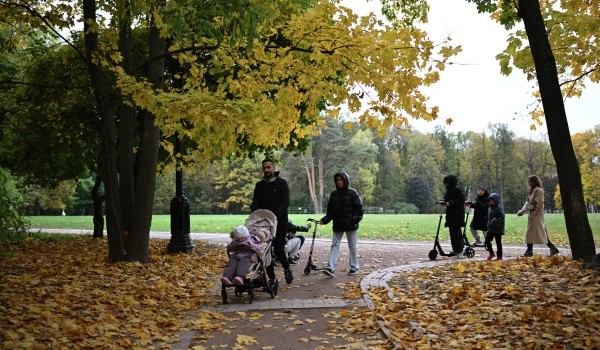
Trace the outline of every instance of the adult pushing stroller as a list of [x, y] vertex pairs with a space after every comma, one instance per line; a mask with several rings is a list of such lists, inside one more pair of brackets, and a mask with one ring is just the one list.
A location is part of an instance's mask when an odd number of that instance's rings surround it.
[[[444, 210], [442, 207], [439, 218], [436, 236], [433, 248], [428, 255], [430, 260], [435, 260], [438, 255], [450, 257], [455, 256], [454, 252], [446, 253], [443, 250], [439, 242], [439, 236]], [[471, 258], [475, 255], [475, 251], [472, 245], [470, 244], [466, 235], [466, 228], [468, 225], [469, 212], [468, 210], [465, 222], [465, 226], [462, 232], [463, 243], [465, 248], [463, 253], [466, 257]], [[435, 203], [440, 205], [445, 206], [445, 201], [441, 200]]]
[[275, 214], [268, 210], [264, 209], [259, 209], [250, 214], [244, 224], [250, 233], [258, 237], [261, 242], [261, 249], [258, 251], [250, 247], [242, 247], [238, 249], [246, 249], [256, 254], [257, 259], [251, 266], [242, 285], [232, 285], [230, 286], [223, 284], [221, 290], [222, 300], [224, 304], [228, 303], [227, 287], [234, 288], [236, 296], [241, 296], [244, 292], [248, 292], [248, 302], [252, 304], [254, 297], [254, 290], [258, 290], [266, 292], [270, 294], [271, 298], [276, 298], [279, 283], [275, 280], [270, 282], [266, 273], [266, 267], [271, 264], [271, 246], [276, 233], [277, 221]]

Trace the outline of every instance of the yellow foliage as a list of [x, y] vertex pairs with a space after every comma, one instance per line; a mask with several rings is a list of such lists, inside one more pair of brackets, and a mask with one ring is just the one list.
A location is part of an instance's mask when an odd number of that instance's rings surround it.
[[[189, 32], [176, 34], [169, 49], [180, 51], [175, 58], [188, 69], [179, 75], [185, 85], [183, 90], [155, 90], [144, 81], [128, 75], [116, 64], [113, 69], [119, 89], [139, 108], [151, 111], [156, 117], [155, 123], [166, 137], [178, 132], [195, 141], [199, 147], [191, 151], [190, 158], [196, 162], [227, 156], [238, 150], [240, 136], [251, 144], [265, 146], [283, 146], [291, 143], [290, 134], [307, 135], [323, 122], [318, 106], [321, 101], [328, 101], [328, 116], [338, 117], [341, 104], [360, 114], [362, 122], [382, 133], [392, 125], [408, 125], [408, 118], [433, 120], [438, 117], [438, 108], [426, 105], [427, 98], [420, 91], [421, 87], [431, 85], [439, 80], [439, 73], [451, 57], [462, 49], [448, 45], [435, 46], [419, 29], [398, 29], [381, 25], [373, 14], [362, 17], [339, 5], [337, 0], [315, 2], [314, 7], [303, 10], [281, 2], [261, 2], [256, 4], [269, 14], [256, 28], [257, 34], [250, 45], [226, 37], [218, 42]], [[181, 50], [195, 41], [217, 46], [208, 61], [198, 59], [196, 52]], [[167, 18], [158, 11], [153, 11], [156, 20], [163, 33], [175, 33]], [[274, 33], [280, 33], [290, 42], [285, 45], [273, 41]], [[212, 23], [218, 27], [227, 25], [223, 18], [215, 18]], [[216, 87], [207, 81], [208, 75], [219, 78]], [[173, 149], [165, 144], [165, 149], [173, 156]], [[304, 108], [301, 120], [299, 105]]]

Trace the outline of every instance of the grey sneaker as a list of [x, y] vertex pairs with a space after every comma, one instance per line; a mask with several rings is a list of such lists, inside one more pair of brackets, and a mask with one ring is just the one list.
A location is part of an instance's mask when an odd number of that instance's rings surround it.
[[330, 277], [334, 277], [335, 275], [333, 270], [329, 268], [327, 268], [323, 270], [323, 273], [328, 276]]
[[354, 269], [351, 269], [348, 273], [348, 275], [352, 276], [353, 275], [357, 275], [359, 271]]

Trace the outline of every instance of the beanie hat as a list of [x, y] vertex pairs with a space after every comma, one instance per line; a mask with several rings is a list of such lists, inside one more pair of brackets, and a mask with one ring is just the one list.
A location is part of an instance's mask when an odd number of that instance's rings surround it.
[[233, 236], [237, 238], [249, 236], [249, 230], [243, 225], [238, 225], [233, 231]]

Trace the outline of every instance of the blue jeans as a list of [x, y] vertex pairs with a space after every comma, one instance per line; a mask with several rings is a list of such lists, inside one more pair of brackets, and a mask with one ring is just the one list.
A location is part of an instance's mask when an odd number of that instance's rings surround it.
[[[357, 256], [357, 230], [353, 231], [346, 231], [348, 246], [350, 254], [349, 261], [350, 268], [353, 270], [358, 270], [360, 266]], [[335, 272], [335, 267], [339, 252], [340, 245], [344, 231], [340, 232], [333, 232], [332, 242], [330, 254], [328, 261], [327, 267]]]

